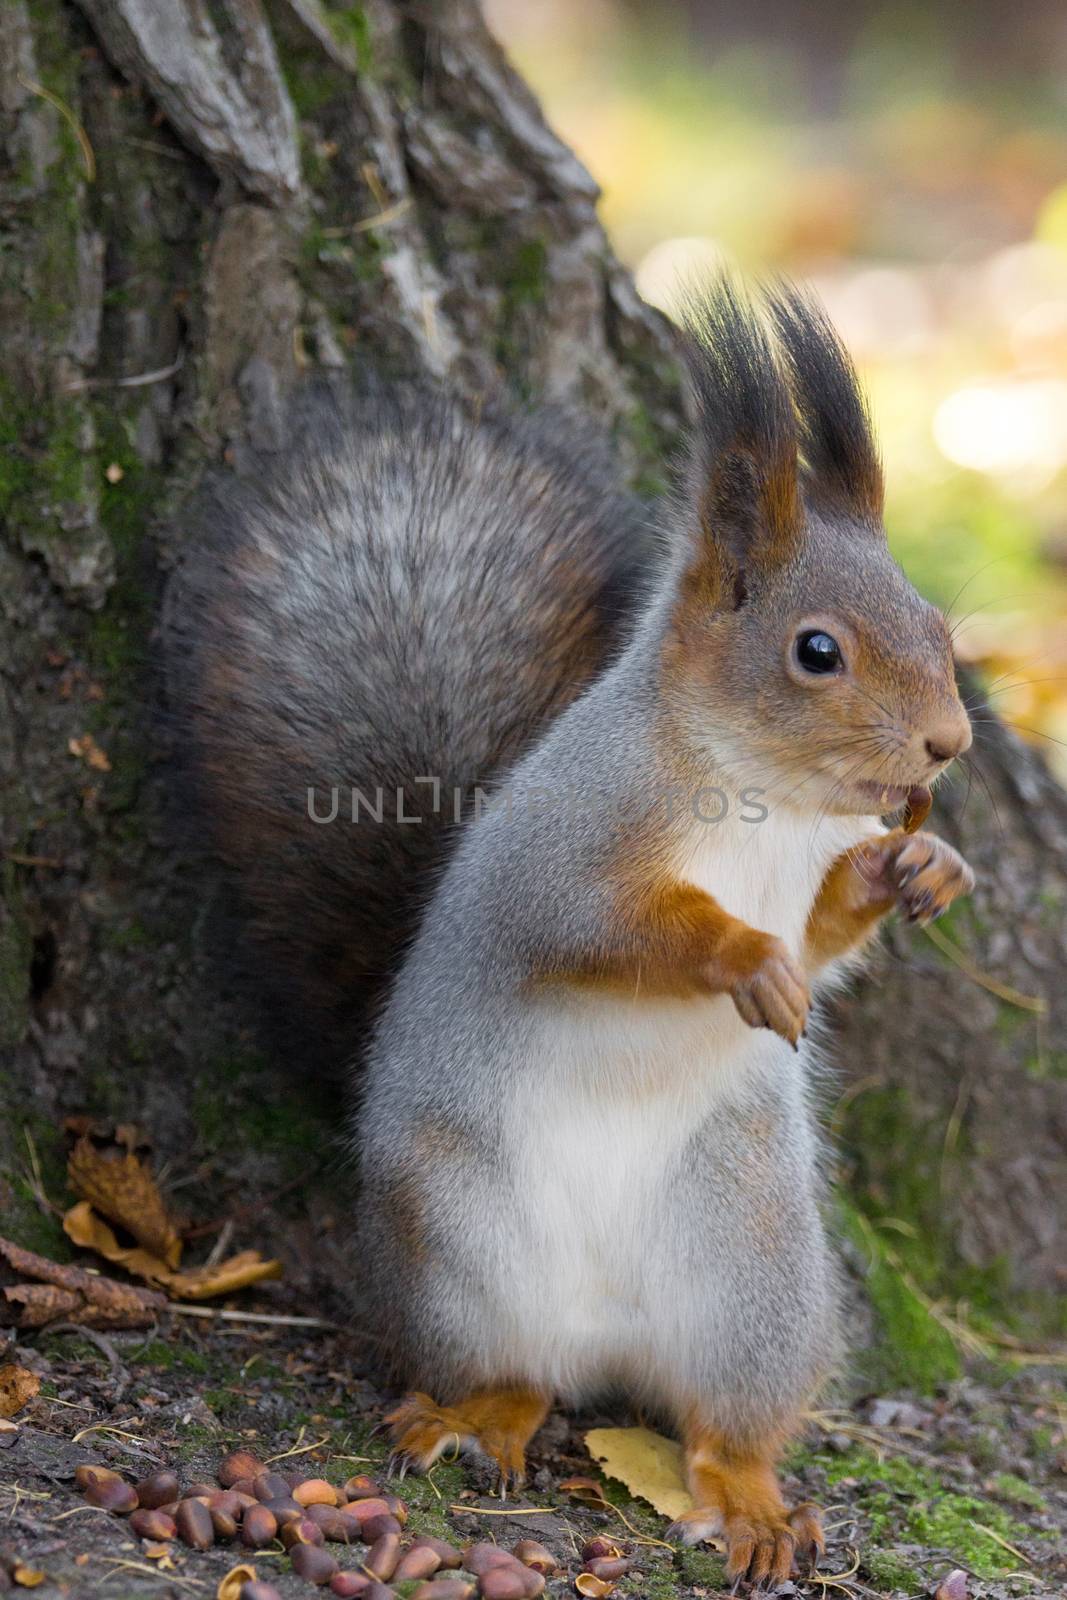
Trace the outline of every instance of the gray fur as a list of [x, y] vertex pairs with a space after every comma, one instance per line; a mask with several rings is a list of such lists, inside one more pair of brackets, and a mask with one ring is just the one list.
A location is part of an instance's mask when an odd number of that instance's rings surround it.
[[[354, 1055], [367, 1001], [394, 970], [454, 827], [450, 802], [433, 811], [433, 790], [413, 780], [432, 775], [467, 794], [522, 752], [546, 721], [575, 696], [613, 649], [648, 544], [638, 509], [622, 493], [604, 444], [568, 414], [512, 417], [487, 407], [476, 414], [443, 394], [380, 387], [357, 399], [311, 396], [295, 425], [291, 450], [240, 480], [219, 476], [188, 512], [185, 559], [170, 584], [164, 633], [169, 689], [184, 758], [196, 781], [195, 815], [207, 823], [213, 845], [234, 867], [260, 988], [318, 1067]], [[354, 784], [372, 800], [384, 788], [385, 821], [352, 824], [349, 797]], [[342, 790], [339, 820], [318, 826], [308, 818], [308, 789], [326, 816], [335, 784]], [[404, 812], [421, 823], [396, 822], [396, 786], [404, 788]]]

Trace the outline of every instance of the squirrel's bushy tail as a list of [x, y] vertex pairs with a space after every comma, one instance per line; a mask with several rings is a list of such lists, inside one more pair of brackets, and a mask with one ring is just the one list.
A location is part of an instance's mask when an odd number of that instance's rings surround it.
[[164, 624], [168, 689], [182, 761], [194, 779], [197, 822], [234, 871], [258, 981], [320, 1061], [337, 1061], [355, 1053], [365, 1004], [394, 969], [446, 850], [457, 789], [464, 798], [514, 759], [601, 666], [630, 608], [647, 538], [634, 505], [621, 495], [606, 455], [566, 418], [473, 414], [445, 395], [385, 390], [345, 402], [322, 395], [306, 405], [290, 451], [255, 475], [215, 482], [202, 493], [190, 514], [181, 561], [169, 584]]

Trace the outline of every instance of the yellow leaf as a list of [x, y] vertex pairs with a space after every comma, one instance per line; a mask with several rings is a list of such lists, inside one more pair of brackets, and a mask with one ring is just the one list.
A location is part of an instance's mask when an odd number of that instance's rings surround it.
[[42, 1381], [35, 1373], [13, 1362], [0, 1366], [0, 1418], [11, 1418], [38, 1394]]
[[46, 1574], [42, 1571], [31, 1568], [18, 1561], [12, 1571], [12, 1576], [17, 1585], [29, 1588], [34, 1588], [45, 1582]]
[[231, 1293], [260, 1281], [279, 1278], [282, 1273], [281, 1263], [276, 1260], [264, 1260], [257, 1251], [246, 1250], [215, 1266], [189, 1270], [173, 1274], [166, 1284], [172, 1295], [182, 1299], [199, 1300]]
[[176, 1271], [141, 1247], [126, 1248], [120, 1245], [112, 1229], [86, 1202], [80, 1202], [67, 1212], [63, 1220], [64, 1230], [75, 1244], [94, 1251], [110, 1261], [122, 1265], [128, 1272], [164, 1286], [173, 1298], [199, 1300], [231, 1293], [260, 1281], [279, 1277], [282, 1271], [280, 1261], [263, 1259], [256, 1251], [244, 1251], [215, 1266]]
[[633, 1495], [646, 1501], [663, 1515], [675, 1520], [693, 1507], [693, 1501], [684, 1483], [681, 1447], [675, 1442], [644, 1428], [596, 1428], [585, 1435], [585, 1443], [590, 1453], [600, 1464], [607, 1475], [621, 1481]]

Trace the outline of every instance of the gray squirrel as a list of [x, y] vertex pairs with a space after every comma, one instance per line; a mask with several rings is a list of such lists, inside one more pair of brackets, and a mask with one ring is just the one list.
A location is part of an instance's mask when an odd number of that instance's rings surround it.
[[[696, 416], [683, 486], [662, 516], [662, 547], [646, 579], [642, 527], [598, 460], [534, 419], [479, 418], [451, 400], [384, 401], [377, 421], [326, 429], [272, 481], [232, 492], [177, 579], [172, 677], [217, 843], [237, 869], [267, 953], [324, 999], [324, 1038], [348, 1009], [331, 991], [391, 977], [360, 1070], [351, 1134], [361, 1170], [358, 1257], [381, 1337], [410, 1393], [387, 1419], [400, 1469], [424, 1470], [455, 1443], [492, 1461], [504, 1487], [522, 1477], [525, 1447], [552, 1405], [619, 1391], [678, 1431], [694, 1505], [670, 1530], [682, 1542], [724, 1539], [730, 1578], [779, 1583], [823, 1542], [817, 1508], [784, 1504], [776, 1460], [837, 1357], [835, 1268], [821, 1219], [824, 1165], [809, 1096], [818, 1061], [807, 1026], [813, 993], [841, 979], [890, 909], [924, 923], [974, 886], [967, 864], [920, 825], [934, 781], [971, 742], [943, 616], [915, 592], [889, 554], [881, 520], [882, 477], [855, 371], [814, 301], [785, 287], [752, 301], [722, 279], [691, 309], [687, 354]], [[418, 778], [489, 795], [433, 826], [309, 819], [304, 792], [337, 782], [435, 796]]]

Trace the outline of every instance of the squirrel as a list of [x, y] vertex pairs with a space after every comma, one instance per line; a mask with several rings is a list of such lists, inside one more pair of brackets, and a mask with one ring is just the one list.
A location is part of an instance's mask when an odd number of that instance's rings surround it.
[[[638, 581], [631, 517], [519, 423], [471, 421], [446, 404], [434, 422], [331, 439], [287, 481], [234, 505], [227, 557], [197, 619], [207, 791], [260, 914], [289, 917], [279, 948], [294, 950], [334, 883], [347, 907], [325, 981], [344, 977], [346, 921], [373, 843], [353, 843], [358, 827], [277, 820], [278, 804], [339, 765], [358, 780], [497, 776], [437, 861], [366, 1050], [351, 1133], [361, 1172], [359, 1261], [381, 1336], [409, 1393], [387, 1417], [397, 1470], [424, 1470], [455, 1445], [490, 1461], [504, 1489], [521, 1479], [526, 1447], [551, 1407], [617, 1391], [677, 1429], [693, 1505], [669, 1530], [682, 1543], [721, 1538], [730, 1579], [780, 1583], [824, 1542], [817, 1507], [786, 1505], [776, 1473], [779, 1454], [838, 1357], [836, 1268], [821, 1218], [824, 1166], [813, 1109], [812, 997], [843, 978], [890, 910], [925, 924], [974, 886], [969, 867], [949, 845], [919, 828], [935, 781], [971, 741], [943, 615], [916, 592], [888, 552], [881, 467], [855, 370], [818, 302], [786, 285], [749, 297], [724, 277], [690, 307], [686, 345], [694, 418], [683, 481], [663, 516], [663, 547]], [[364, 964], [380, 914], [390, 957], [397, 948], [379, 864], [373, 898], [352, 924], [353, 959]]]

